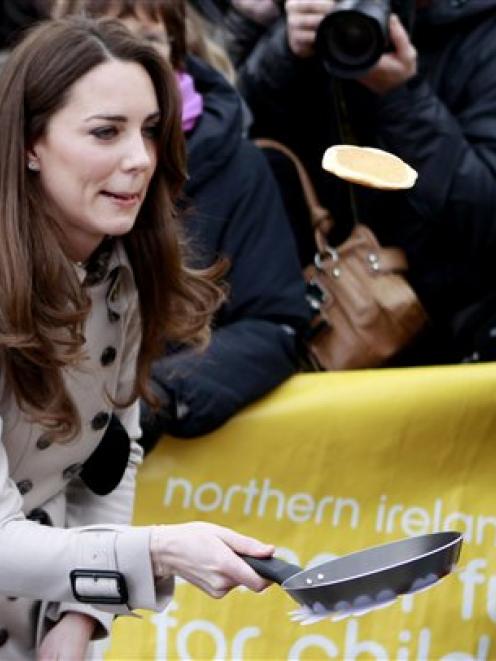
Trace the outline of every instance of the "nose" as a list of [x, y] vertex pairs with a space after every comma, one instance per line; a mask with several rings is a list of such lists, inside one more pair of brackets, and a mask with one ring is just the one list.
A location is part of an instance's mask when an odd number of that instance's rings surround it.
[[141, 132], [137, 135], [130, 136], [127, 142], [122, 161], [122, 168], [126, 171], [140, 171], [147, 170], [154, 167], [156, 158], [155, 151], [155, 146], [149, 141], [145, 140]]

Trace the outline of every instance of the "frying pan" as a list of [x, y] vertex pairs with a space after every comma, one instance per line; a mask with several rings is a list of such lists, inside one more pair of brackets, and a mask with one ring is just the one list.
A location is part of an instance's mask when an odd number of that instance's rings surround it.
[[391, 601], [400, 595], [414, 592], [432, 585], [453, 570], [459, 558], [462, 542], [462, 533], [448, 531], [416, 536], [370, 548], [333, 559], [306, 570], [276, 558], [261, 559], [245, 555], [241, 556], [259, 575], [280, 585], [298, 603], [309, 608], [313, 613], [369, 610]]

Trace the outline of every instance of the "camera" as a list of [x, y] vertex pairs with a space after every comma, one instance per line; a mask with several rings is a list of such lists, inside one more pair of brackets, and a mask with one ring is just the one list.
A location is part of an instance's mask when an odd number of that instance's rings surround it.
[[316, 51], [327, 71], [333, 75], [344, 78], [355, 78], [361, 76], [373, 66], [389, 46], [389, 18], [392, 13], [396, 13], [406, 30], [411, 33], [413, 26], [415, 7], [415, 0], [338, 0], [332, 11], [323, 19], [317, 31], [315, 45]]

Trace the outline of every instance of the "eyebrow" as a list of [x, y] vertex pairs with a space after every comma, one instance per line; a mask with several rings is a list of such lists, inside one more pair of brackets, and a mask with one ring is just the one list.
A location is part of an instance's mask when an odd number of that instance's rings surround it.
[[[122, 115], [102, 114], [96, 114], [98, 115], [93, 115], [85, 119], [85, 123], [86, 122], [96, 119], [101, 120], [118, 122], [125, 123], [129, 120], [127, 117]], [[145, 122], [157, 120], [160, 118], [160, 111], [156, 111], [145, 118]]]

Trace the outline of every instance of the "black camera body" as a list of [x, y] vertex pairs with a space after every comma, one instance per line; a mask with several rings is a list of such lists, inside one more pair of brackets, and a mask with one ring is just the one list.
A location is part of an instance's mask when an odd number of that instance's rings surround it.
[[327, 71], [333, 75], [344, 78], [356, 78], [366, 73], [389, 47], [389, 20], [391, 13], [396, 13], [406, 30], [411, 34], [415, 13], [415, 0], [338, 0], [335, 7], [322, 21], [317, 32], [315, 45], [317, 53]]

